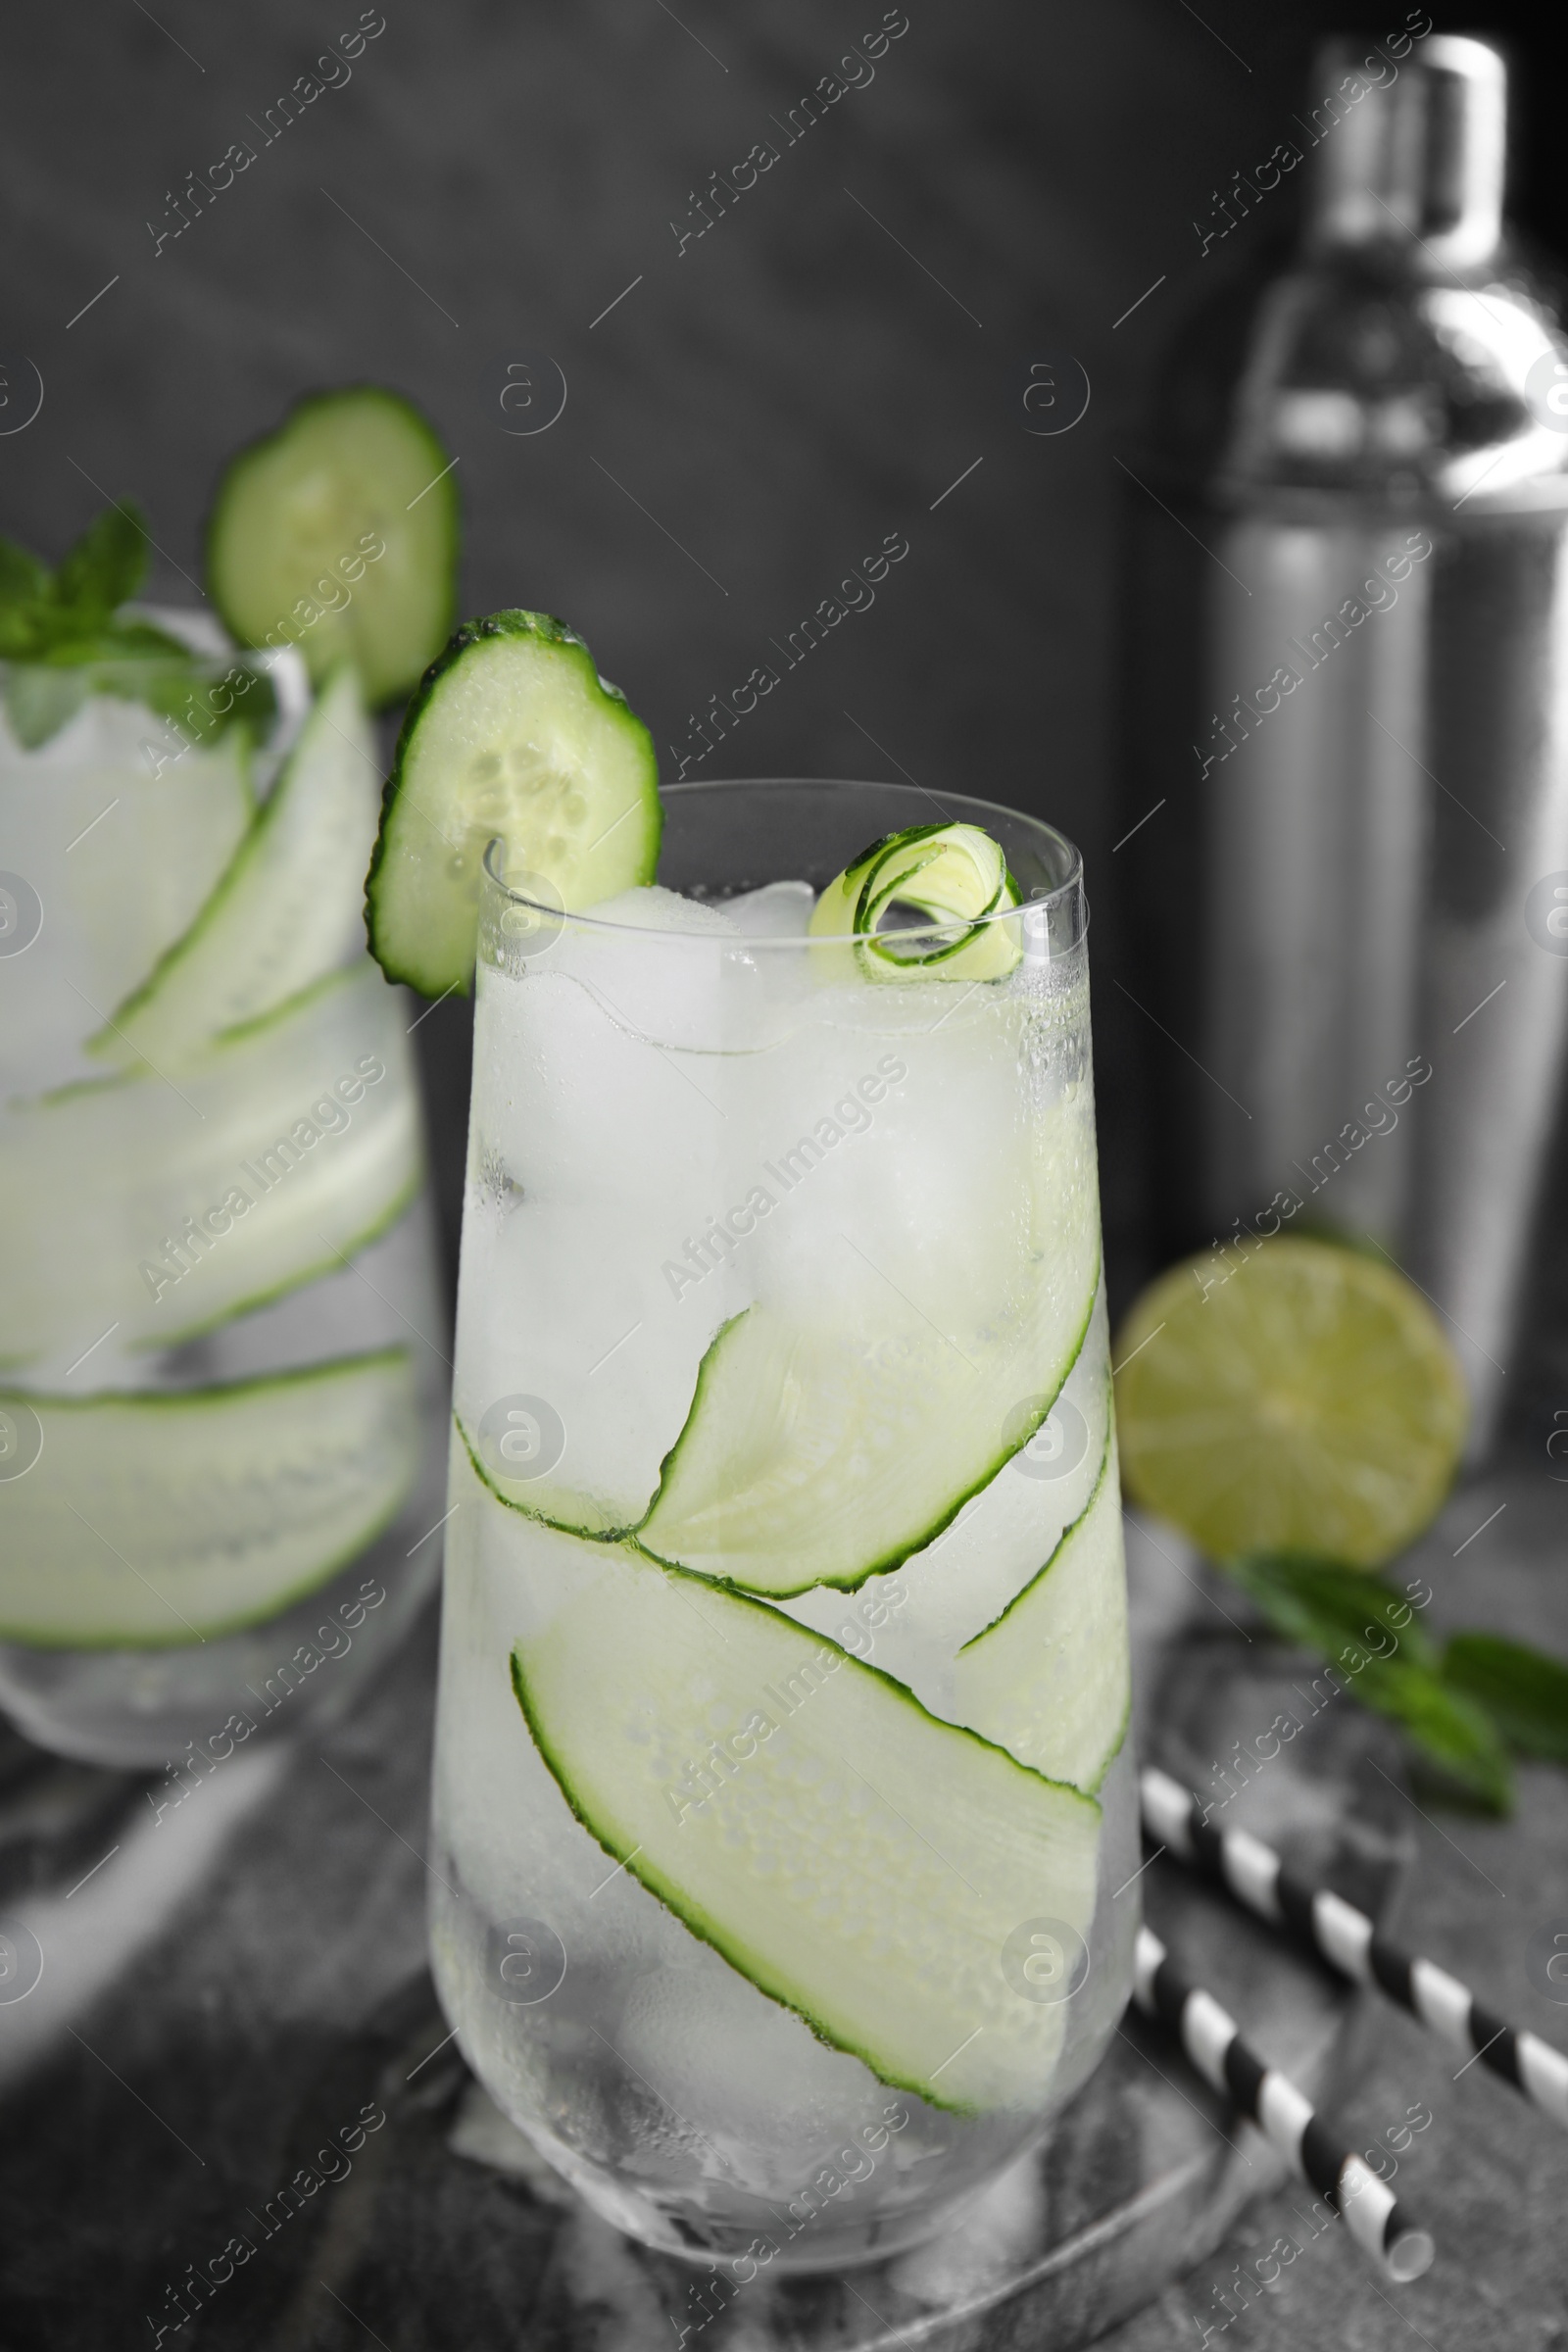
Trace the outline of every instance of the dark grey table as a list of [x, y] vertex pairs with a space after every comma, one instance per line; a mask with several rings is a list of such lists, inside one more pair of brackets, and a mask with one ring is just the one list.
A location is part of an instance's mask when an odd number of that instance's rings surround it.
[[[1421, 2340], [1445, 2352], [1542, 2352], [1568, 2339], [1568, 2137], [1475, 2064], [1467, 2068], [1381, 1996], [1357, 1994], [1334, 2068], [1338, 2113], [1373, 2140], [1423, 2102], [1435, 2118], [1402, 2160], [1396, 2183], [1438, 2238], [1438, 2260], [1425, 2279], [1400, 2290], [1388, 2286], [1325, 2232], [1231, 2324], [1214, 2290], [1230, 2290], [1281, 2236], [1299, 2236], [1297, 2191], [1266, 2198], [1239, 2223], [1222, 2248], [1108, 2339], [1117, 2352], [1163, 2352], [1170, 2344], [1211, 2342], [1268, 2352], [1332, 2346], [1349, 2352], [1417, 2352]], [[1568, 1781], [1554, 1771], [1521, 1771], [1516, 1817], [1499, 1824], [1400, 1796], [1414, 1849], [1383, 1923], [1407, 1948], [1426, 1953], [1469, 1984], [1500, 2015], [1568, 2049], [1568, 2004], [1548, 1997], [1538, 1953], [1543, 1932], [1568, 1929]], [[1562, 1466], [1540, 1455], [1457, 1495], [1409, 1564], [1435, 1586], [1434, 1624], [1481, 1624], [1568, 1651], [1568, 1488], [1551, 1482]]]

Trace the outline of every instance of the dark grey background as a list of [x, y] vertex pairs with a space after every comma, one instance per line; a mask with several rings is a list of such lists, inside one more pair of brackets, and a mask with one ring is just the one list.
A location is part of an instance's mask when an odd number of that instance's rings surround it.
[[[312, 387], [368, 377], [394, 383], [426, 407], [459, 463], [466, 525], [461, 610], [541, 606], [572, 620], [650, 724], [671, 773], [710, 696], [728, 693], [890, 531], [910, 542], [869, 612], [850, 617], [693, 772], [871, 774], [976, 792], [1050, 815], [1084, 848], [1095, 907], [1103, 1168], [1113, 1282], [1144, 1271], [1116, 1005], [1112, 770], [1117, 713], [1138, 680], [1115, 675], [1117, 516], [1160, 350], [1185, 307], [1288, 231], [1298, 191], [1289, 180], [1226, 240], [1200, 251], [1215, 191], [1288, 136], [1314, 39], [1343, 20], [1316, 0], [1288, 10], [1182, 0], [1101, 0], [1094, 8], [907, 0], [907, 29], [823, 122], [785, 146], [789, 112], [885, 14], [880, 3], [581, 0], [571, 6], [388, 0], [349, 78], [265, 145], [267, 110], [361, 14], [356, 1], [198, 8], [186, 0], [14, 9], [2, 32], [6, 421], [24, 415], [39, 370], [44, 406], [25, 430], [0, 431], [0, 527], [56, 556], [108, 495], [144, 499], [162, 551], [158, 592], [188, 599], [200, 583], [200, 524], [221, 461]], [[1519, 82], [1524, 217], [1550, 235], [1558, 209], [1554, 128], [1559, 79], [1538, 44]], [[450, 1240], [466, 1094], [465, 1015], [454, 1004], [422, 1028]], [[1073, 354], [1089, 378], [1090, 409], [1070, 432], [1032, 434], [1021, 398], [1028, 364]], [[511, 365], [546, 352], [565, 375], [566, 409], [550, 430], [523, 436], [501, 400]], [[704, 237], [677, 248], [697, 192], [767, 138], [780, 160]], [[177, 237], [172, 200], [242, 139], [257, 160]], [[1508, 23], [1496, 12], [1438, 23], [1449, 30]], [[1406, 11], [1389, 0], [1367, 27], [1391, 32]]]

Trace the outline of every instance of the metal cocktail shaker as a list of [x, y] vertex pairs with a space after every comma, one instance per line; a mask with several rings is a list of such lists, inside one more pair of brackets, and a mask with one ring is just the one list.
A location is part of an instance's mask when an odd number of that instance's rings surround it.
[[1336, 42], [1321, 56], [1300, 138], [1269, 159], [1276, 177], [1300, 164], [1311, 179], [1304, 236], [1283, 270], [1200, 313], [1178, 347], [1130, 501], [1133, 657], [1128, 781], [1116, 864], [1135, 945], [1128, 974], [1151, 1052], [1152, 1204], [1166, 1251], [1250, 1232], [1330, 1227], [1387, 1253], [1433, 1298], [1466, 1365], [1479, 1451], [1499, 1424], [1568, 1031], [1568, 342], [1502, 232], [1505, 74], [1495, 52], [1471, 39], [1402, 36], [1406, 45]]

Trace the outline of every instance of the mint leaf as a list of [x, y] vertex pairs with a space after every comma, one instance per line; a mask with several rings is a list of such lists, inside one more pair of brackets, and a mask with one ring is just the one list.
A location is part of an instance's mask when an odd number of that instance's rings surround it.
[[1399, 1723], [1415, 1747], [1485, 1808], [1505, 1815], [1513, 1808], [1513, 1778], [1506, 1750], [1487, 1710], [1462, 1691], [1449, 1689], [1428, 1668], [1396, 1662], [1367, 1668], [1354, 1682], [1352, 1689], [1368, 1707]]
[[190, 648], [180, 639], [149, 621], [120, 619], [98, 634], [104, 660], [136, 659], [154, 657], [176, 660], [189, 665], [194, 658]]
[[[115, 624], [116, 611], [138, 590], [147, 569], [148, 539], [140, 510], [126, 502], [100, 514], [54, 572], [17, 543], [0, 538], [0, 659], [19, 663], [64, 660], [80, 663], [100, 658], [90, 641], [142, 624]], [[38, 712], [59, 695], [40, 687], [30, 698]], [[30, 745], [47, 738], [30, 733], [23, 737]], [[160, 651], [172, 643], [155, 632]], [[29, 724], [43, 724], [39, 714]]]
[[1250, 1554], [1224, 1564], [1275, 1629], [1358, 1672], [1369, 1662], [1396, 1658], [1430, 1668], [1436, 1664], [1435, 1648], [1408, 1597], [1376, 1574], [1302, 1554]]
[[85, 671], [75, 667], [52, 667], [28, 663], [10, 668], [4, 682], [4, 704], [12, 731], [24, 750], [38, 749], [67, 724], [88, 698], [91, 689]]
[[49, 578], [48, 567], [16, 543], [0, 535], [0, 609], [10, 611], [31, 605], [46, 591]]
[[33, 610], [24, 605], [6, 606], [0, 603], [0, 659], [8, 661], [25, 661], [35, 658], [43, 642], [43, 636]]
[[187, 744], [211, 744], [233, 724], [245, 724], [260, 742], [277, 716], [271, 681], [248, 662], [236, 660], [225, 674], [214, 674], [216, 664], [150, 621], [119, 615], [142, 583], [147, 568], [149, 541], [141, 510], [124, 500], [99, 514], [52, 575], [43, 564], [13, 542], [0, 537], [0, 663], [4, 663], [3, 704], [15, 736], [27, 749], [38, 748], [61, 730], [94, 694], [137, 703], [172, 723]]
[[156, 662], [179, 668], [182, 674], [192, 673], [195, 659], [187, 646], [152, 623], [120, 621], [54, 643], [34, 658], [45, 665], [60, 666]]
[[124, 694], [172, 721], [188, 739], [204, 742], [215, 741], [227, 727], [241, 722], [250, 728], [254, 742], [261, 743], [276, 718], [276, 702], [270, 676], [237, 661], [223, 676], [218, 677], [169, 665], [148, 664], [141, 672], [111, 672], [105, 690]]
[[50, 575], [45, 565], [15, 542], [0, 537], [0, 659], [28, 660], [41, 642], [40, 608], [48, 593]]
[[140, 588], [148, 566], [148, 535], [141, 510], [126, 500], [107, 509], [92, 522], [56, 570], [49, 595], [54, 613], [66, 624], [58, 633], [75, 637], [104, 622]]
[[1485, 1632], [1461, 1632], [1449, 1640], [1441, 1664], [1444, 1683], [1483, 1708], [1508, 1744], [1522, 1754], [1568, 1766], [1568, 1665], [1545, 1653]]
[[1512, 1777], [1506, 1749], [1487, 1707], [1465, 1689], [1453, 1687], [1439, 1669], [1435, 1647], [1407, 1597], [1374, 1574], [1300, 1555], [1250, 1555], [1225, 1563], [1274, 1631], [1324, 1655], [1350, 1696], [1399, 1724], [1414, 1746], [1474, 1801], [1502, 1814], [1512, 1809]]

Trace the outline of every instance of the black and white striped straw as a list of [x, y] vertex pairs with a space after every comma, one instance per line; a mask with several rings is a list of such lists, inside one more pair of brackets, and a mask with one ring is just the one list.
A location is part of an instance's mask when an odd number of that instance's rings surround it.
[[1174, 2033], [1195, 2069], [1259, 2129], [1292, 2169], [1343, 2217], [1351, 2235], [1391, 2278], [1402, 2284], [1422, 2276], [1434, 2260], [1434, 2241], [1428, 2232], [1415, 2225], [1388, 2187], [1357, 2153], [1343, 2151], [1302, 2092], [1285, 2075], [1263, 2064], [1244, 2041], [1233, 2019], [1210, 1994], [1184, 1982], [1152, 1930], [1142, 1928], [1137, 1944], [1134, 1997], [1140, 2007]]
[[1263, 1920], [1295, 1932], [1331, 1967], [1356, 1984], [1378, 1986], [1466, 2059], [1485, 2065], [1564, 2129], [1568, 2129], [1568, 2057], [1528, 2031], [1513, 2029], [1482, 2005], [1465, 1985], [1429, 1959], [1404, 1954], [1379, 1934], [1370, 1918], [1332, 1890], [1309, 1886], [1285, 1868], [1278, 1853], [1244, 1829], [1217, 1829], [1206, 1822], [1202, 1803], [1162, 1771], [1147, 1766], [1140, 1775], [1144, 1827], [1150, 1841], [1203, 1872]]

